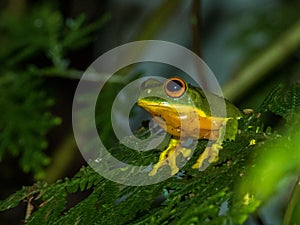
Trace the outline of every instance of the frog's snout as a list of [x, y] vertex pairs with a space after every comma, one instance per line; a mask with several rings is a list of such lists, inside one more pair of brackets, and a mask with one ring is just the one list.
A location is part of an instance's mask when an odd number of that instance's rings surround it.
[[138, 99], [137, 101], [137, 105], [143, 108], [147, 105], [146, 104], [144, 100], [142, 99]]

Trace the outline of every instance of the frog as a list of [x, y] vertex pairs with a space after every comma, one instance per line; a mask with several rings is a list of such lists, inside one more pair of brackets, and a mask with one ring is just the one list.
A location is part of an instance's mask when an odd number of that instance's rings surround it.
[[[239, 109], [225, 98], [215, 94], [205, 91], [201, 88], [190, 84], [180, 77], [172, 77], [162, 82], [161, 80], [150, 78], [146, 80], [140, 85], [139, 96], [137, 101], [137, 105], [147, 111], [153, 119], [164, 131], [168, 133], [171, 137], [167, 146], [160, 154], [158, 162], [154, 165], [148, 176], [155, 176], [160, 168], [168, 165], [171, 171], [171, 175], [175, 175], [179, 172], [179, 168], [177, 164], [177, 159], [180, 155], [188, 160], [191, 158], [192, 150], [190, 146], [186, 144], [189, 140], [198, 141], [201, 139], [208, 139], [209, 143], [193, 165], [192, 168], [202, 171], [206, 169], [209, 165], [218, 161], [219, 157], [219, 152], [223, 147], [224, 140], [234, 140], [238, 131], [238, 121], [243, 115]], [[225, 107], [226, 109], [226, 114], [219, 112], [218, 107]], [[215, 110], [211, 114], [210, 104], [214, 104]]]

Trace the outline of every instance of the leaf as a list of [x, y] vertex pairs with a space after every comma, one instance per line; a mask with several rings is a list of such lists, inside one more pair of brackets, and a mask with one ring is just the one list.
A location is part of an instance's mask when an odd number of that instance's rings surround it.
[[299, 113], [300, 103], [300, 84], [294, 83], [296, 84], [288, 85], [279, 85], [275, 87], [264, 101], [262, 105], [261, 106], [261, 110], [259, 111], [270, 111], [278, 115], [279, 115], [288, 120], [292, 120], [293, 117], [298, 113]]

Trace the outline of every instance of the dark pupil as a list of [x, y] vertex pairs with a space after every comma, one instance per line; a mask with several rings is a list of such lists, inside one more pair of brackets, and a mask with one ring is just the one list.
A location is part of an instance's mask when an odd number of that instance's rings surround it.
[[176, 92], [180, 90], [183, 86], [181, 82], [176, 80], [172, 81], [167, 84], [167, 90], [169, 90], [171, 92]]

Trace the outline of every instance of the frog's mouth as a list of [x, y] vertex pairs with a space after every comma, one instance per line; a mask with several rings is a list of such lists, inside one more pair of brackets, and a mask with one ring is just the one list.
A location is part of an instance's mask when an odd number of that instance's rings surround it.
[[152, 115], [166, 117], [185, 117], [188, 115], [195, 115], [203, 117], [207, 117], [207, 115], [202, 111], [192, 106], [177, 104], [169, 104], [167, 101], [163, 102], [163, 101], [158, 103], [156, 102], [143, 99], [139, 99], [137, 102], [138, 105], [147, 111]]
[[[213, 118], [202, 114], [203, 112], [194, 107], [190, 106], [169, 104], [168, 102], [156, 102], [143, 99], [139, 99], [137, 104], [148, 112], [151, 113], [150, 114], [159, 125], [169, 133], [175, 136], [180, 136], [180, 132], [181, 128], [185, 130], [185, 136], [189, 136], [197, 138], [201, 137], [206, 138], [216, 139], [218, 134], [218, 130], [223, 123], [225, 118]], [[213, 138], [210, 136], [212, 131], [216, 133]], [[185, 123], [184, 127], [180, 126]], [[161, 117], [163, 119], [157, 119]]]
[[169, 104], [168, 102], [162, 102], [158, 103], [153, 101], [143, 100], [145, 99], [139, 99], [137, 102], [138, 106], [139, 106], [144, 109], [148, 112], [153, 116], [157, 116], [162, 115], [169, 113], [171, 113], [174, 111], [176, 111], [174, 106]]
[[158, 102], [160, 103], [150, 101], [148, 100], [140, 99], [137, 104], [148, 112], [149, 112], [152, 117], [161, 118], [165, 121], [167, 125], [171, 126], [176, 129], [181, 126], [181, 123], [184, 122], [188, 121], [188, 123], [192, 123], [192, 121], [200, 120], [199, 119], [199, 115], [194, 107], [176, 104], [170, 104], [167, 102]]

